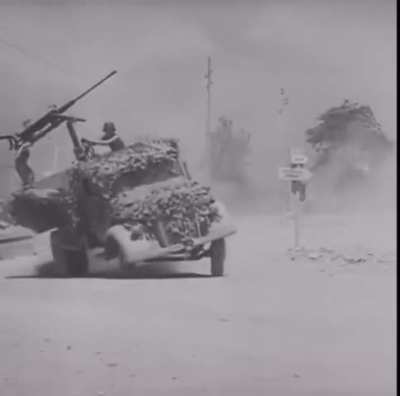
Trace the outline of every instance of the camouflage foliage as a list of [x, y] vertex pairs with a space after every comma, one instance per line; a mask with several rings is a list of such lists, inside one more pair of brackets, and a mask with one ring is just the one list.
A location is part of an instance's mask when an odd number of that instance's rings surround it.
[[[220, 218], [217, 209], [212, 205], [214, 200], [210, 193], [209, 188], [200, 185], [196, 182], [186, 180], [154, 188], [142, 199], [133, 200], [129, 199], [129, 193], [122, 193], [122, 197], [117, 196], [112, 202], [112, 206], [114, 210], [113, 217], [115, 223], [128, 223], [128, 226], [141, 225], [144, 234], [148, 233], [148, 237], [152, 238], [157, 237], [158, 231], [158, 224], [163, 223], [169, 238], [172, 242], [186, 242], [190, 243], [192, 237], [206, 234], [212, 222], [216, 221]], [[200, 231], [197, 227], [201, 227]]]
[[[206, 233], [212, 222], [217, 221], [219, 217], [216, 209], [213, 205], [214, 200], [208, 188], [186, 179], [174, 169], [173, 165], [177, 163], [179, 152], [177, 142], [170, 138], [138, 142], [122, 150], [95, 157], [87, 161], [78, 161], [69, 171], [69, 181], [68, 188], [55, 190], [27, 190], [15, 194], [11, 202], [13, 208], [12, 212], [19, 223], [23, 222], [31, 228], [42, 231], [50, 228], [66, 226], [76, 227], [80, 223], [79, 210], [83, 181], [88, 181], [93, 194], [104, 199], [110, 209], [110, 224], [123, 224], [133, 232], [133, 236], [154, 238], [159, 237], [158, 224], [162, 222], [171, 242], [181, 242], [190, 243], [191, 238]], [[138, 198], [135, 187], [119, 191], [114, 188], [114, 183], [125, 174], [137, 175], [139, 180], [155, 171], [168, 173], [163, 183], [152, 182], [144, 187], [148, 189], [146, 195]], [[142, 185], [138, 183], [139, 190]]]
[[7, 205], [7, 211], [12, 217], [14, 223], [30, 228], [38, 232], [42, 232], [53, 228], [73, 225], [77, 223], [76, 213], [73, 196], [68, 191], [61, 189], [54, 190], [52, 189], [30, 189], [25, 191], [24, 190], [14, 193]]
[[113, 195], [113, 184], [120, 176], [126, 173], [141, 173], [149, 171], [153, 166], [163, 166], [167, 167], [177, 159], [178, 155], [178, 149], [177, 142], [172, 139], [158, 139], [157, 141], [147, 142], [138, 142], [122, 150], [108, 153], [94, 158], [87, 161], [79, 161], [70, 171], [70, 180], [71, 190], [76, 193], [76, 189], [83, 178], [90, 180], [92, 185], [96, 185], [99, 189], [99, 193], [105, 198], [111, 198]]

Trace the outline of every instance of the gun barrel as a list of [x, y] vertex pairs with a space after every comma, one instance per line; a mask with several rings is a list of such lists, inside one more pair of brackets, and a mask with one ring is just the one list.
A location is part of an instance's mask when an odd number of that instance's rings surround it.
[[51, 110], [32, 124], [26, 128], [21, 132], [17, 134], [19, 138], [26, 139], [30, 139], [35, 133], [43, 128], [47, 127], [46, 130], [50, 131], [60, 125], [60, 119], [55, 122], [57, 116], [63, 113], [73, 106], [76, 102], [88, 94], [95, 89], [100, 85], [117, 73], [118, 71], [114, 70], [102, 79], [85, 91], [75, 98], [69, 101], [60, 107], [54, 110]]
[[115, 70], [109, 73], [109, 74], [92, 86], [85, 91], [70, 102], [74, 102], [74, 103], [79, 100], [85, 96], [100, 85], [117, 73], [117, 71]]

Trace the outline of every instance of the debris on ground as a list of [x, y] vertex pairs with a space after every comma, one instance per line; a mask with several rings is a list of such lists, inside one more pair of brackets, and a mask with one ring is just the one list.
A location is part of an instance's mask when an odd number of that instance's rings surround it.
[[359, 265], [365, 263], [394, 263], [396, 259], [394, 252], [375, 252], [367, 248], [358, 246], [337, 251], [337, 250], [324, 247], [316, 249], [308, 249], [304, 248], [290, 249], [288, 251], [288, 255], [291, 261], [308, 261], [324, 263], [335, 262], [340, 265]]

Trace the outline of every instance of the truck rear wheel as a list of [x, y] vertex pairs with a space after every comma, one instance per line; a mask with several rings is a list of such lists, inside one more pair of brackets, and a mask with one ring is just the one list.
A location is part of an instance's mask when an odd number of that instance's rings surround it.
[[211, 275], [215, 277], [219, 277], [224, 275], [224, 265], [226, 254], [226, 246], [225, 239], [221, 238], [216, 240], [212, 242], [210, 247], [211, 269]]
[[85, 244], [81, 241], [75, 246], [66, 246], [61, 230], [56, 230], [51, 233], [50, 237], [51, 249], [53, 257], [53, 268], [56, 275], [69, 276], [82, 276], [86, 274], [88, 270], [88, 258]]

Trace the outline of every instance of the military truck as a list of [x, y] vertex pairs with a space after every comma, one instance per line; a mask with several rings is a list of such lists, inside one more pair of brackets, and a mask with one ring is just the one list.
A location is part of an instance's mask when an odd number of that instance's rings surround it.
[[121, 150], [102, 154], [92, 154], [85, 160], [76, 161], [70, 169], [38, 182], [34, 188], [14, 193], [9, 203], [9, 210], [16, 223], [32, 229], [38, 233], [51, 230], [50, 241], [54, 260], [53, 271], [56, 275], [83, 276], [88, 270], [89, 259], [88, 253], [90, 249], [101, 248], [108, 260], [118, 258], [121, 268], [133, 268], [139, 263], [154, 261], [198, 260], [207, 257], [211, 263], [211, 275], [223, 276], [226, 251], [225, 238], [235, 233], [235, 229], [223, 204], [215, 200], [209, 188], [202, 185], [192, 179], [186, 164], [181, 158], [178, 142], [172, 139], [141, 139]]

